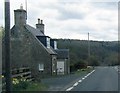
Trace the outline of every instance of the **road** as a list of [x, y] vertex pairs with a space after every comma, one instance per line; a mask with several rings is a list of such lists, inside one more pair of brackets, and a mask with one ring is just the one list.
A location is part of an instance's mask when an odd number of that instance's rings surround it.
[[115, 67], [100, 67], [96, 68], [94, 72], [85, 79], [72, 89], [70, 90], [73, 91], [118, 91], [118, 73], [116, 69], [113, 68]]
[[61, 76], [57, 78], [51, 78], [42, 80], [42, 82], [49, 85], [51, 87], [47, 90], [52, 91], [118, 91], [118, 82], [119, 80], [120, 81], [119, 79], [118, 81], [118, 70], [116, 67], [96, 67], [93, 71], [88, 73], [80, 74], [74, 75], [76, 74], [65, 76]]
[[83, 79], [81, 78], [87, 74], [88, 73], [84, 72], [80, 74], [73, 74], [62, 76], [53, 77], [49, 78], [42, 79], [41, 82], [46, 85], [49, 86], [49, 87], [47, 91], [64, 91], [69, 87], [73, 85], [74, 83], [80, 79]]

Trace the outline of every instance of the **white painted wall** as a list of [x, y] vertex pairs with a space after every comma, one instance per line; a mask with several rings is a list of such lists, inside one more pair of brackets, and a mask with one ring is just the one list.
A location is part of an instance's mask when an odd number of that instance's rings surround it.
[[64, 67], [65, 63], [64, 61], [57, 61], [57, 74], [64, 74], [64, 73], [65, 67], [64, 69], [65, 65]]
[[57, 49], [57, 43], [58, 42], [54, 41], [54, 49]]
[[47, 38], [47, 48], [50, 48], [50, 38]]

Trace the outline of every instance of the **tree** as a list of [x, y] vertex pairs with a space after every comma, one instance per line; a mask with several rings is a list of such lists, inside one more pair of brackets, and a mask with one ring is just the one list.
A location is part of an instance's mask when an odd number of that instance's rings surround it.
[[87, 63], [91, 66], [99, 66], [100, 64], [98, 61], [97, 57], [92, 55], [91, 57], [90, 55], [90, 63]]
[[0, 37], [1, 39], [4, 34], [4, 27], [2, 26], [0, 26]]
[[[108, 41], [110, 42], [104, 41], [90, 41], [90, 58], [91, 62], [90, 60], [89, 65], [97, 66], [99, 65], [103, 65], [118, 64], [117, 58], [118, 52], [118, 42], [116, 41]], [[83, 62], [84, 63], [88, 62], [88, 41], [86, 40], [80, 40], [70, 39], [72, 40], [66, 39], [57, 39], [58, 43], [58, 48], [68, 48], [70, 51], [70, 61], [71, 69], [75, 69], [76, 66], [80, 66], [77, 64], [80, 64], [78, 63], [83, 64], [81, 63], [81, 59]]]

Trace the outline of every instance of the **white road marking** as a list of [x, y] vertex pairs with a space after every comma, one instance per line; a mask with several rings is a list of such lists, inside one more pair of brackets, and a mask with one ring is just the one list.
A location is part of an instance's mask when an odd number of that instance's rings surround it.
[[89, 76], [91, 74], [89, 73], [86, 75]]
[[77, 82], [72, 86], [77, 86], [78, 84], [78, 82]]
[[81, 82], [83, 82], [81, 81], [84, 80], [86, 78], [94, 72], [96, 70], [93, 70], [93, 71], [89, 73], [85, 76], [82, 78], [82, 80], [77, 81], [79, 82], [77, 82], [71, 87], [67, 89], [66, 90], [66, 91], [70, 91], [71, 90]]
[[85, 78], [82, 78], [83, 81]]
[[81, 80], [78, 81], [79, 83], [83, 81]]
[[75, 87], [71, 87], [66, 90], [67, 91], [69, 91], [73, 89]]
[[85, 78], [89, 77], [87, 76], [86, 74]]
[[91, 75], [93, 72], [90, 72]]
[[93, 72], [95, 71], [94, 69]]
[[113, 68], [118, 72], [119, 72], [119, 68], [120, 67], [116, 66]]
[[96, 70], [94, 70], [89, 74], [91, 74]]

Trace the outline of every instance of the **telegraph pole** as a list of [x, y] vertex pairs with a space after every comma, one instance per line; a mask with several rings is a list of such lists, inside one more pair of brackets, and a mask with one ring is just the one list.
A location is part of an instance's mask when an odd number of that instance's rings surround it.
[[88, 35], [88, 63], [87, 66], [90, 62], [90, 43], [89, 36], [89, 32]]
[[6, 93], [11, 93], [12, 89], [11, 73], [10, 59], [10, 0], [5, 0], [4, 4], [5, 2], [5, 75], [6, 89]]
[[27, 20], [27, 0], [25, 0], [26, 12], [26, 22]]

